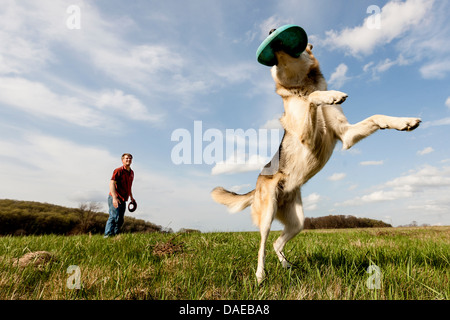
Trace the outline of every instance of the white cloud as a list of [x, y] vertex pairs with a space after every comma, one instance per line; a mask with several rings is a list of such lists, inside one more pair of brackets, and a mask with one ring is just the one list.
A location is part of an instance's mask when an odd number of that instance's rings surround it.
[[428, 63], [420, 68], [420, 72], [422, 76], [426, 79], [443, 79], [448, 72], [450, 72], [450, 60], [446, 59], [448, 60], [434, 61], [430, 62], [432, 63]]
[[[423, 122], [421, 126], [423, 129], [426, 128], [434, 126], [450, 125], [450, 117], [448, 117], [437, 120]], [[445, 102], [445, 104], [450, 110], [450, 97], [448, 97]]]
[[421, 126], [423, 129], [434, 126], [450, 125], [450, 117], [445, 117], [447, 118], [438, 119], [440, 120], [428, 121], [424, 122]]
[[[5, 44], [0, 47], [0, 102], [39, 117], [59, 120], [85, 127], [116, 128], [118, 112], [122, 118], [160, 124], [163, 119], [163, 113], [154, 111], [155, 107], [148, 107], [136, 96], [117, 89], [101, 89], [97, 92], [74, 85], [64, 77], [53, 74], [48, 68], [59, 64], [63, 58], [56, 48], [68, 49], [71, 53], [83, 55], [82, 64], [78, 67], [96, 69], [111, 77], [117, 83], [130, 85], [132, 90], [145, 87], [147, 96], [149, 87], [156, 91], [164, 87], [155, 75], [166, 72], [174, 72], [183, 66], [183, 60], [175, 51], [160, 45], [136, 45], [129, 43], [123, 35], [133, 27], [132, 19], [119, 17], [120, 25], [109, 19], [105, 19], [100, 11], [89, 2], [77, 1], [81, 11], [81, 30], [68, 30], [66, 23], [69, 16], [66, 10], [70, 4], [43, 0], [38, 2], [25, 0], [20, 2], [11, 1], [5, 5], [0, 15], [0, 41]], [[181, 86], [188, 79], [175, 80], [179, 86], [171, 94], [183, 94], [183, 90], [194, 89], [195, 82], [190, 83], [189, 88]], [[70, 56], [63, 62], [70, 66]], [[32, 76], [39, 73], [39, 77]]]
[[445, 102], [445, 104], [450, 110], [450, 97], [448, 97]]
[[[36, 20], [41, 21], [33, 7], [37, 6], [37, 2], [30, 2], [27, 10], [19, 4], [10, 0], [8, 4], [2, 3], [2, 9], [0, 13], [0, 41], [3, 45], [0, 48], [0, 74], [18, 74], [27, 73], [38, 69], [55, 59], [48, 47], [46, 42], [39, 37], [32, 42], [33, 35], [36, 38], [36, 32], [33, 26]], [[35, 24], [42, 26], [46, 25], [44, 20], [42, 24]]]
[[[389, 201], [394, 201], [404, 199], [411, 199], [415, 201], [426, 201], [423, 199], [440, 199], [438, 198], [447, 199], [450, 185], [450, 167], [444, 167], [440, 169], [432, 166], [427, 165], [416, 171], [412, 171], [410, 174], [393, 179], [378, 187], [379, 190], [371, 192], [371, 193], [335, 204], [335, 206], [355, 206], [370, 203]], [[436, 190], [441, 191], [436, 194]], [[441, 200], [437, 203], [443, 203]]]
[[0, 191], [3, 196], [8, 198], [36, 200], [54, 203], [56, 199], [64, 205], [72, 202], [87, 201], [99, 201], [106, 199], [107, 193], [107, 183], [113, 170], [120, 161], [109, 154], [106, 150], [93, 146], [84, 146], [73, 142], [69, 140], [42, 134], [36, 132], [28, 133], [19, 132], [14, 139], [7, 141], [0, 141], [0, 158], [3, 163], [7, 163], [11, 173], [3, 172], [1, 177], [9, 181], [7, 185], [2, 186]]
[[448, 57], [450, 53], [450, 28], [448, 28], [448, 19], [449, 3], [444, 1], [424, 0], [408, 0], [404, 1], [389, 1], [381, 10], [380, 29], [370, 29], [367, 23], [374, 18], [370, 15], [359, 25], [355, 27], [348, 27], [338, 31], [334, 30], [327, 31], [325, 39], [321, 41], [321, 45], [342, 50], [347, 54], [357, 57], [372, 55], [378, 47], [385, 48], [390, 44], [398, 53], [398, 58], [383, 58], [380, 62], [372, 61], [363, 66], [364, 73], [370, 71], [375, 79], [382, 73], [395, 66], [402, 66], [420, 62], [419, 71], [424, 79], [444, 79], [450, 72], [450, 61]]
[[418, 155], [424, 155], [434, 152], [434, 149], [431, 147], [428, 147], [424, 148], [424, 149], [417, 152]]
[[443, 205], [440, 203], [436, 203], [435, 201], [432, 200], [427, 202], [429, 203], [423, 204], [410, 205], [409, 204], [408, 209], [418, 210], [428, 212], [441, 212], [443, 213], [448, 212], [449, 208], [450, 210], [450, 205]]
[[117, 89], [112, 91], [105, 91], [100, 93], [98, 98], [96, 104], [100, 109], [112, 109], [120, 113], [121, 116], [129, 118], [133, 120], [141, 121], [158, 122], [162, 121], [163, 115], [161, 114], [150, 114], [147, 109], [145, 105], [138, 99], [134, 95], [126, 94], [122, 91]]
[[28, 80], [24, 78], [14, 77], [0, 77], [0, 102], [31, 114], [38, 117], [60, 120], [80, 126], [85, 127], [112, 128], [115, 123], [114, 116], [119, 115], [123, 117], [138, 121], [146, 121], [154, 123], [162, 120], [162, 114], [150, 114], [147, 109], [139, 99], [132, 95], [126, 94], [120, 90], [94, 92], [73, 87], [69, 89], [74, 95], [65, 95], [54, 92], [48, 88], [45, 84]]
[[261, 129], [269, 129], [267, 130], [273, 129], [284, 130], [279, 119], [282, 116], [277, 116], [276, 118], [268, 120], [265, 124], [261, 126]]
[[352, 28], [346, 28], [339, 32], [333, 30], [326, 32], [327, 37], [324, 42], [333, 47], [345, 49], [350, 54], [356, 56], [362, 54], [366, 55], [372, 53], [377, 46], [389, 43], [393, 40], [403, 35], [413, 27], [421, 24], [426, 17], [433, 4], [433, 0], [408, 0], [404, 2], [390, 1], [381, 9], [380, 16], [381, 25], [379, 29], [369, 28], [367, 24], [372, 17], [370, 16], [365, 19], [362, 25]]
[[0, 16], [0, 40], [3, 44], [0, 48], [0, 75], [28, 75], [59, 63], [59, 49], [64, 48], [75, 56], [82, 56], [80, 67], [92, 69], [118, 84], [127, 86], [131, 90], [136, 90], [145, 95], [158, 97], [162, 95], [174, 97], [178, 96], [183, 102], [195, 93], [201, 93], [218, 82], [213, 79], [204, 79], [198, 74], [203, 72], [202, 68], [190, 68], [194, 61], [188, 61], [180, 46], [165, 43], [136, 44], [129, 40], [129, 34], [136, 31], [136, 24], [128, 17], [107, 17], [94, 5], [88, 1], [77, 0], [81, 15], [81, 29], [70, 30], [65, 24], [69, 16], [66, 11], [69, 4], [43, 0], [38, 2], [25, 0], [18, 2], [11, 1], [3, 7]]
[[78, 98], [56, 94], [43, 84], [38, 82], [34, 82], [21, 78], [0, 78], [0, 102], [12, 106], [36, 116], [46, 118], [50, 117], [58, 120], [62, 120], [70, 123], [86, 127], [94, 127], [102, 125], [104, 116], [98, 111], [88, 107]]
[[241, 191], [243, 189], [247, 189], [251, 187], [251, 185], [249, 184], [244, 184], [242, 185], [236, 185], [229, 188], [230, 191], [237, 193]]
[[383, 165], [384, 161], [382, 160], [378, 161], [363, 161], [359, 163], [360, 165], [365, 166], [372, 166]]
[[322, 198], [320, 195], [316, 193], [313, 193], [307, 196], [302, 199], [305, 211], [306, 210], [311, 210], [309, 211], [317, 210], [318, 208], [318, 204]]
[[212, 71], [218, 76], [225, 79], [230, 83], [238, 83], [247, 82], [252, 79], [260, 67], [253, 62], [248, 62], [244, 62], [238, 63], [234, 65], [223, 65], [215, 66]]
[[259, 35], [260, 40], [264, 40], [269, 34], [270, 30], [275, 28], [275, 29], [286, 24], [291, 24], [293, 23], [291, 19], [287, 19], [283, 17], [277, 16], [279, 15], [275, 15], [268, 18], [262, 22], [259, 26], [260, 36]]
[[368, 63], [363, 67], [363, 71], [366, 72], [371, 72], [374, 79], [378, 79], [380, 74], [387, 71], [388, 70], [394, 66], [403, 66], [409, 64], [410, 62], [404, 58], [402, 54], [400, 54], [396, 60], [392, 60], [388, 58], [375, 64], [373, 61]]
[[339, 89], [351, 78], [347, 77], [348, 66], [343, 63], [341, 63], [331, 75], [329, 81], [328, 79], [328, 83], [336, 89]]
[[444, 167], [440, 170], [435, 167], [426, 165], [421, 169], [408, 175], [397, 178], [387, 182], [385, 186], [390, 187], [397, 189], [407, 189], [415, 192], [419, 191], [423, 188], [450, 186], [450, 167]]
[[261, 171], [264, 166], [270, 161], [270, 158], [259, 156], [261, 155], [253, 155], [237, 154], [230, 157], [225, 161], [221, 161], [216, 163], [216, 165], [212, 168], [211, 173], [212, 175], [227, 174], [239, 173], [253, 171]]
[[397, 49], [409, 59], [416, 61], [424, 61], [419, 71], [424, 79], [443, 79], [450, 71], [450, 61], [449, 57], [450, 51], [450, 29], [448, 26], [448, 14], [450, 7], [448, 1], [434, 1], [432, 8], [427, 14], [427, 17], [422, 24], [416, 26], [414, 30], [406, 37], [399, 41]]
[[329, 177], [328, 176], [328, 180], [333, 181], [338, 181], [343, 179], [347, 176], [346, 175], [345, 173], [335, 173]]
[[[185, 64], [184, 59], [173, 49], [159, 45], [154, 45], [132, 46], [118, 39], [118, 43], [110, 46], [102, 44], [92, 45], [90, 42], [80, 46], [84, 51], [86, 47], [90, 47], [86, 53], [91, 56], [95, 67], [99, 69], [111, 77], [116, 81], [144, 92], [154, 88], [157, 89], [167, 91], [167, 83], [165, 83], [165, 87], [159, 82], [172, 82], [174, 88], [173, 93], [180, 90], [181, 86], [188, 86], [189, 89], [196, 89], [188, 79], [182, 77], [180, 71]], [[165, 77], [166, 73], [173, 75], [177, 75], [177, 77], [170, 79]]]

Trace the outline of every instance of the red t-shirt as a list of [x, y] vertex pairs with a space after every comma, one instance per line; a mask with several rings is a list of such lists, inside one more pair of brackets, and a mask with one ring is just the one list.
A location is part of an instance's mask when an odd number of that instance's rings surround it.
[[116, 192], [118, 196], [121, 201], [127, 201], [129, 197], [131, 194], [131, 188], [134, 177], [134, 173], [133, 170], [128, 171], [123, 165], [122, 167], [116, 168], [113, 173], [111, 180], [114, 180], [116, 183]]

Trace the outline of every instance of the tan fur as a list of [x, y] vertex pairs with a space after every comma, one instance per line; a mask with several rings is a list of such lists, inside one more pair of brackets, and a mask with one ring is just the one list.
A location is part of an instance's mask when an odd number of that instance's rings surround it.
[[252, 204], [255, 190], [243, 195], [240, 195], [233, 192], [230, 192], [220, 187], [216, 187], [211, 193], [212, 198], [217, 202], [228, 206], [230, 212], [233, 213], [243, 210]]
[[270, 70], [276, 86], [276, 93], [282, 97], [285, 111], [280, 120], [285, 132], [279, 151], [258, 177], [255, 189], [244, 195], [239, 195], [218, 187], [212, 191], [212, 198], [219, 203], [227, 205], [232, 211], [241, 210], [251, 205], [252, 221], [260, 228], [261, 242], [258, 254], [258, 264], [256, 275], [259, 284], [264, 278], [265, 246], [272, 222], [276, 218], [284, 224], [285, 228], [274, 244], [275, 251], [284, 268], [290, 266], [283, 253], [284, 245], [303, 229], [304, 221], [300, 187], [322, 169], [331, 156], [338, 140], [342, 141], [344, 149], [348, 149], [356, 143], [379, 129], [391, 128], [403, 131], [417, 128], [421, 120], [417, 118], [399, 118], [380, 115], [373, 116], [353, 125], [349, 124], [340, 105], [347, 98], [347, 94], [337, 91], [327, 91], [327, 84], [320, 70], [319, 63], [312, 53], [312, 46], [308, 45], [307, 49], [296, 59], [281, 51], [276, 52], [278, 64]]

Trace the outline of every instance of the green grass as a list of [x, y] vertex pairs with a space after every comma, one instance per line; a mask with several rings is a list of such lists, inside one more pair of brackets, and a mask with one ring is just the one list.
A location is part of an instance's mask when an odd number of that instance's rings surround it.
[[[105, 239], [101, 236], [54, 236], [0, 237], [0, 299], [218, 299], [438, 299], [450, 299], [450, 227], [428, 227], [424, 228], [398, 228], [323, 230], [304, 231], [287, 244], [285, 252], [288, 259], [294, 266], [288, 270], [282, 268], [270, 245], [281, 232], [272, 232], [267, 246], [266, 271], [267, 277], [261, 285], [256, 284], [255, 273], [259, 236], [257, 232], [239, 233], [226, 233], [182, 234], [178, 235], [154, 233], [150, 234], [123, 234], [118, 238]], [[21, 268], [14, 265], [13, 261], [26, 253], [41, 250], [50, 251], [57, 259], [40, 269], [33, 266]], [[69, 289], [66, 284], [70, 276], [66, 271], [71, 264], [80, 267], [81, 289]], [[381, 272], [381, 289], [369, 289], [366, 284], [371, 275], [366, 271], [371, 264], [378, 266]], [[157, 254], [154, 249], [170, 241], [181, 249], [171, 254]]]

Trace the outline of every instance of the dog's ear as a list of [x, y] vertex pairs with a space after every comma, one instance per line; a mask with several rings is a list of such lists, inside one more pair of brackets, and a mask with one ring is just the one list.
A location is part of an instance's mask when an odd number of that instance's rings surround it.
[[307, 48], [308, 46], [309, 50], [312, 50], [313, 49], [313, 45], [310, 43], [308, 43]]

